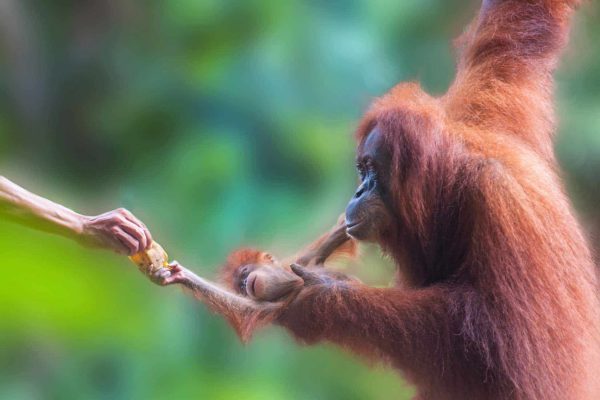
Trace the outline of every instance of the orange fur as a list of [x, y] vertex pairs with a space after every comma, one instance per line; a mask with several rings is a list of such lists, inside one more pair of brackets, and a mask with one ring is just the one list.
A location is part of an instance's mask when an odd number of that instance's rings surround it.
[[223, 283], [228, 288], [235, 291], [238, 289], [234, 287], [236, 271], [245, 265], [255, 264], [259, 265], [264, 264], [273, 265], [276, 263], [273, 257], [268, 253], [251, 248], [242, 248], [232, 252], [227, 258], [226, 262], [224, 264], [220, 269], [219, 274], [219, 281]]
[[[276, 303], [268, 303], [263, 307], [240, 309], [232, 308], [227, 304], [215, 302], [200, 295], [200, 299], [207, 303], [213, 312], [223, 315], [244, 343], [249, 341], [254, 331], [276, 320], [289, 303], [293, 299], [294, 293]], [[238, 270], [245, 265], [279, 265], [271, 254], [251, 248], [241, 248], [231, 253], [219, 271], [219, 282], [234, 293], [238, 292], [236, 285], [236, 278]], [[322, 247], [332, 236], [337, 235], [337, 229], [344, 220], [340, 220], [337, 227], [322, 236], [310, 245], [306, 250], [301, 253], [300, 257], [306, 256], [327, 259], [344, 256], [348, 257], [356, 254], [358, 244], [353, 240], [348, 240], [334, 249], [328, 249], [333, 253], [324, 255]], [[336, 276], [332, 271], [331, 276]]]
[[374, 103], [361, 122], [357, 134], [359, 149], [372, 128], [377, 124], [393, 154], [391, 175], [395, 221], [381, 236], [380, 245], [395, 260], [409, 287], [374, 288], [352, 281], [306, 287], [277, 320], [305, 344], [328, 340], [356, 352], [391, 363], [416, 385], [419, 399], [600, 399], [600, 385], [595, 375], [600, 365], [600, 310], [596, 270], [586, 240], [563, 189], [552, 147], [555, 125], [552, 101], [552, 77], [560, 52], [567, 40], [570, 16], [578, 1], [560, 0], [485, 0], [481, 12], [461, 39], [456, 80], [445, 95], [436, 99], [424, 93], [416, 83], [400, 84]]

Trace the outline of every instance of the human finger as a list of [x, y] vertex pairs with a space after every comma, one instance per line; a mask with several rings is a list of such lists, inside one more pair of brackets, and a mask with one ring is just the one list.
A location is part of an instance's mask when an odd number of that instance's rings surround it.
[[142, 228], [136, 225], [129, 221], [125, 221], [124, 223], [120, 225], [120, 228], [126, 232], [138, 242], [138, 248], [136, 249], [136, 253], [143, 250], [147, 248], [147, 244], [148, 244], [146, 236], [144, 233]]
[[116, 210], [126, 219], [141, 229], [145, 237], [145, 244], [143, 245], [143, 249], [147, 249], [152, 243], [153, 239], [151, 234], [149, 230], [145, 224], [131, 213], [130, 211], [124, 208], [120, 208]]
[[113, 236], [126, 247], [130, 256], [138, 252], [139, 242], [131, 236], [120, 227], [117, 226], [112, 229]]

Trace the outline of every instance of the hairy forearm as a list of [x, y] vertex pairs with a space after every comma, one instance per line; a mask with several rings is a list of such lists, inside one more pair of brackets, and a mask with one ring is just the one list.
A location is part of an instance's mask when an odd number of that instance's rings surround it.
[[286, 305], [285, 301], [279, 302], [258, 302], [231, 292], [219, 285], [201, 277], [174, 261], [169, 267], [145, 272], [153, 282], [163, 286], [174, 284], [179, 284], [190, 290], [196, 298], [202, 301], [214, 312], [221, 315], [229, 322], [243, 342], [247, 342], [255, 330], [272, 322]]
[[[345, 225], [333, 229], [308, 247], [306, 250], [297, 257], [296, 262], [301, 265], [306, 265], [312, 262], [317, 265], [323, 264], [329, 257], [337, 251], [345, 250], [345, 252], [351, 254], [353, 249], [352, 245], [351, 240], [347, 235]], [[347, 249], [341, 248], [346, 245]]]
[[449, 330], [448, 290], [440, 288], [429, 288], [417, 290], [405, 290], [397, 288], [375, 288], [354, 282], [337, 282], [332, 285], [316, 285], [305, 288], [280, 316], [277, 322], [289, 330], [300, 340], [309, 343], [321, 341], [330, 341], [362, 353], [382, 352], [389, 355], [400, 350], [408, 357], [418, 346], [419, 340], [425, 334], [440, 335]]
[[247, 312], [247, 310], [258, 309], [260, 305], [254, 301], [245, 297], [230, 292], [221, 286], [211, 281], [205, 279], [197, 275], [193, 272], [183, 267], [180, 267], [180, 273], [181, 277], [177, 283], [181, 284], [203, 298], [208, 303], [218, 311], [224, 310], [240, 312]]
[[0, 214], [4, 217], [26, 225], [52, 233], [73, 238], [82, 232], [84, 217], [70, 209], [43, 198], [32, 193], [17, 185], [4, 177], [0, 176]]
[[322, 266], [330, 257], [343, 255], [349, 257], [355, 256], [357, 252], [357, 243], [346, 234], [345, 213], [338, 218], [337, 224], [328, 232], [324, 234], [311, 244], [304, 250], [295, 257], [295, 263], [305, 266], [310, 264]]

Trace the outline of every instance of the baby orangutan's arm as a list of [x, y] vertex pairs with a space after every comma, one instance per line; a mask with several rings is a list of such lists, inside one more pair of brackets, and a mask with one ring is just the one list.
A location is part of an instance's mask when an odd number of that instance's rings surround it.
[[348, 236], [346, 232], [345, 216], [343, 213], [338, 219], [337, 224], [328, 232], [323, 235], [304, 250], [295, 258], [295, 263], [304, 266], [311, 266], [322, 267], [327, 259], [338, 256], [346, 256], [351, 258], [356, 256], [358, 246], [356, 241]]
[[155, 283], [162, 286], [174, 284], [179, 284], [192, 291], [195, 297], [204, 302], [212, 311], [225, 317], [243, 342], [248, 342], [254, 330], [271, 322], [278, 317], [284, 303], [264, 302], [260, 303], [227, 290], [219, 285], [198, 276], [175, 261], [167, 267], [159, 269], [149, 274], [149, 278]]
[[[174, 284], [180, 284], [192, 291], [196, 298], [206, 303], [212, 311], [224, 316], [236, 331], [243, 342], [247, 342], [254, 330], [274, 321], [304, 287], [304, 281], [287, 265], [283, 265], [275, 260], [270, 254], [253, 249], [241, 249], [230, 254], [220, 273], [222, 286], [202, 278], [175, 262], [147, 274], [153, 282], [163, 286]], [[345, 225], [342, 221], [305, 250], [298, 258], [304, 266], [308, 264], [321, 266], [327, 258], [336, 253], [354, 254], [356, 245], [345, 233]], [[329, 278], [338, 280], [342, 278], [342, 274], [321, 270]]]

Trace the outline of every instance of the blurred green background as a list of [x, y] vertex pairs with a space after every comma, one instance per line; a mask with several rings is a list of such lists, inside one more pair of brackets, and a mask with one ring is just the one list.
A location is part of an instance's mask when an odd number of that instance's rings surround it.
[[[125, 205], [143, 220], [174, 258], [205, 276], [210, 277], [228, 252], [239, 245], [255, 245], [281, 256], [289, 255], [334, 223], [355, 186], [353, 128], [370, 101], [401, 80], [419, 79], [428, 91], [442, 93], [453, 77], [452, 39], [458, 35], [477, 9], [476, 2], [452, 0], [337, 0], [333, 1], [299, 0], [122, 0], [3, 0], [0, 5], [0, 173], [34, 191], [89, 215]], [[0, 293], [0, 399], [409, 399], [411, 391], [392, 371], [372, 366], [329, 345], [301, 349], [279, 328], [263, 329], [252, 343], [243, 347], [223, 321], [174, 287], [161, 289], [148, 283], [124, 257], [83, 249], [69, 242], [0, 221], [1, 288]], [[557, 149], [573, 199], [592, 238], [600, 229], [600, 12], [597, 4], [589, 2], [578, 15], [570, 46], [558, 75], [558, 109], [561, 121]], [[377, 249], [366, 247], [363, 266], [345, 266], [368, 283], [386, 285], [394, 268], [380, 258]]]

